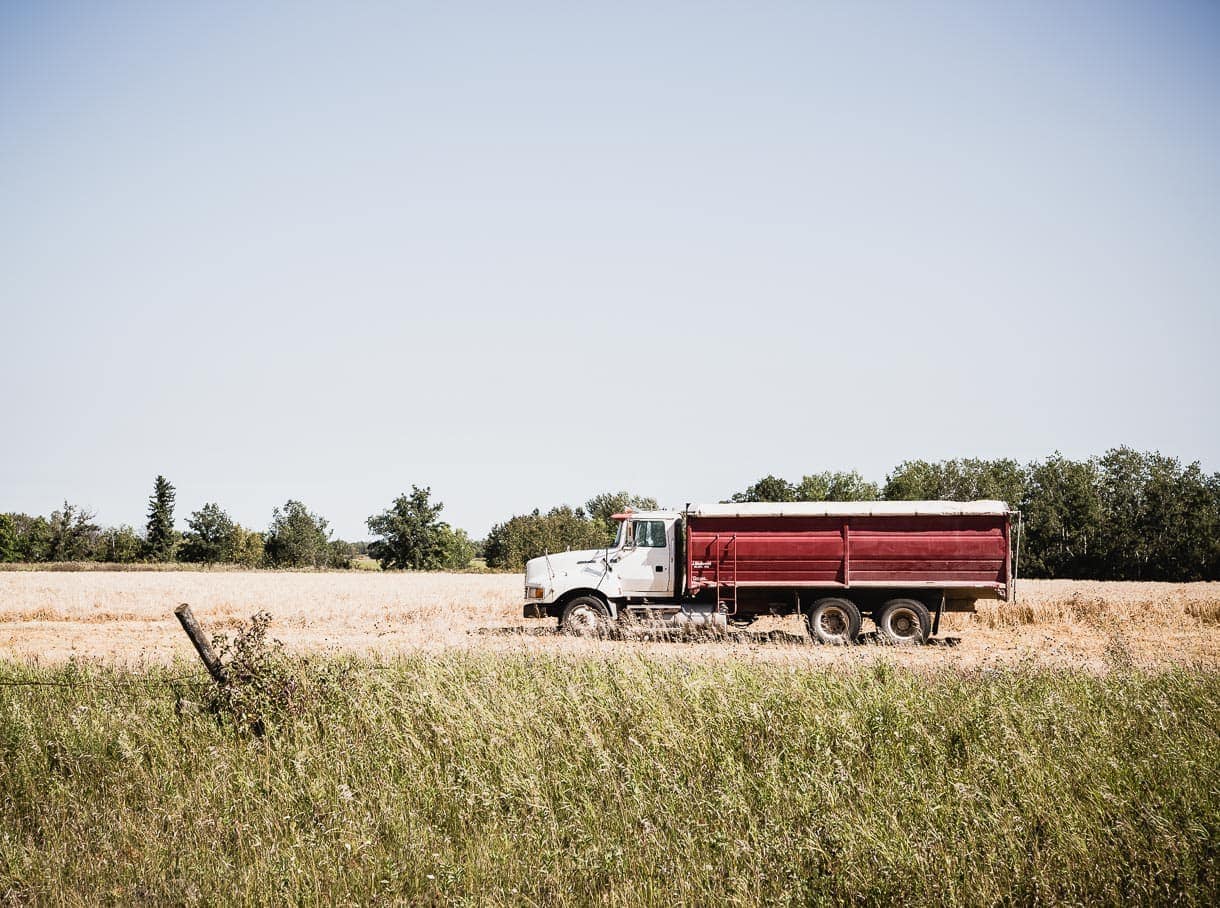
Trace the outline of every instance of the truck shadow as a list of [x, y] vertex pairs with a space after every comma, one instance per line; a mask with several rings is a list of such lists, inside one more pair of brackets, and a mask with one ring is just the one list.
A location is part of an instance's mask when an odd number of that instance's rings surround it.
[[[732, 629], [725, 631], [711, 631], [703, 629], [684, 629], [680, 630], [631, 628], [627, 630], [617, 630], [598, 639], [632, 643], [674, 642], [683, 643], [711, 643], [789, 646], [795, 645], [810, 646], [817, 645], [809, 636], [777, 630], [755, 631]], [[556, 627], [481, 627], [472, 632], [485, 636], [546, 638], [567, 636]], [[882, 640], [875, 631], [860, 633], [855, 645], [892, 646]], [[935, 647], [950, 647], [960, 645], [960, 637], [939, 637], [930, 639], [924, 645]]]

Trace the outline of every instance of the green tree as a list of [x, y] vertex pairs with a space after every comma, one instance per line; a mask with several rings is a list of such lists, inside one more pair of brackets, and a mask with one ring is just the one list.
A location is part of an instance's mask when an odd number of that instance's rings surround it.
[[1216, 506], [1211, 477], [1203, 472], [1198, 462], [1182, 465], [1177, 458], [1164, 457], [1152, 454], [1153, 461], [1147, 492], [1150, 513], [1157, 517], [1154, 527], [1159, 575], [1165, 579], [1180, 582], [1209, 579], [1208, 569], [1220, 531], [1220, 513]]
[[1098, 549], [1103, 529], [1097, 460], [1073, 461], [1056, 452], [1045, 460], [1030, 465], [1022, 511], [1022, 546], [1020, 570], [1026, 576], [1088, 578], [1097, 576], [1101, 566], [1098, 562]]
[[1213, 556], [1215, 536], [1220, 527], [1213, 491], [1213, 479], [1204, 474], [1197, 462], [1184, 467], [1178, 460], [1155, 452], [1142, 453], [1124, 446], [1107, 451], [1099, 460], [1102, 525], [1100, 554], [1105, 576], [1115, 579], [1187, 581], [1206, 578]]
[[100, 533], [92, 556], [93, 560], [114, 563], [133, 563], [140, 559], [145, 543], [130, 525], [124, 524], [104, 529]]
[[176, 493], [174, 487], [164, 476], [158, 475], [155, 479], [153, 492], [149, 500], [149, 509], [145, 537], [148, 556], [152, 561], [173, 561], [178, 541], [177, 534], [174, 528], [174, 509]]
[[12, 562], [18, 560], [18, 538], [16, 524], [11, 514], [3, 513], [0, 517], [0, 562]]
[[283, 507], [274, 509], [273, 518], [265, 539], [265, 548], [267, 559], [272, 565], [279, 567], [325, 567], [329, 558], [329, 539], [328, 522], [320, 516], [311, 513], [301, 501], [288, 500]]
[[934, 462], [919, 460], [903, 461], [887, 478], [881, 495], [888, 500], [963, 500], [993, 499], [1004, 501], [1015, 509], [1024, 500], [1025, 470], [1017, 461], [1010, 459], [987, 460], [971, 458]]
[[542, 532], [541, 542], [544, 550], [538, 553], [596, 549], [607, 545], [613, 540], [606, 538], [604, 529], [599, 522], [591, 520], [582, 508], [573, 508], [564, 505], [550, 509], [540, 525]]
[[453, 529], [447, 525], [443, 525], [442, 538], [443, 555], [442, 566], [445, 570], [456, 571], [462, 571], [468, 569], [476, 553], [476, 545], [469, 537], [464, 529]]
[[731, 502], [745, 503], [750, 502], [790, 502], [796, 500], [796, 490], [792, 484], [785, 480], [773, 475], [767, 475], [750, 486], [742, 492], [735, 493], [730, 499]]
[[[1209, 539], [1205, 544], [1209, 550], [1206, 559], [1206, 567], [1204, 572], [1203, 579], [1212, 580], [1220, 579], [1220, 529], [1213, 529], [1209, 535]], [[1220, 472], [1211, 474], [1206, 483], [1209, 495], [1209, 513], [1213, 528], [1220, 524]]]
[[233, 553], [233, 562], [240, 565], [251, 568], [256, 568], [264, 566], [266, 562], [266, 554], [264, 533], [248, 530], [238, 525], [236, 529]]
[[49, 522], [43, 516], [33, 516], [22, 513], [9, 513], [13, 528], [13, 552], [15, 561], [27, 563], [36, 563], [48, 560], [51, 542]]
[[823, 472], [804, 476], [799, 484], [795, 485], [793, 491], [795, 501], [865, 501], [879, 499], [880, 493], [877, 484], [867, 480], [857, 471]]
[[554, 507], [543, 516], [538, 509], [528, 515], [518, 515], [493, 527], [485, 542], [485, 558], [489, 567], [500, 569], [521, 570], [528, 559], [563, 551], [597, 549], [608, 544], [603, 523], [590, 519], [582, 509], [565, 506]]
[[71, 504], [65, 501], [62, 509], [53, 512], [48, 523], [48, 541], [47, 560], [60, 562], [87, 560], [95, 550], [100, 530], [93, 522], [94, 514], [87, 510]]
[[886, 478], [883, 488], [883, 497], [888, 500], [933, 500], [948, 498], [943, 466], [922, 460], [911, 460], [900, 463]]
[[352, 560], [357, 557], [358, 552], [356, 544], [339, 539], [330, 541], [327, 559], [328, 567], [335, 569], [350, 569], [352, 565]]
[[188, 530], [183, 538], [180, 553], [181, 559], [188, 562], [212, 564], [235, 561], [235, 550], [239, 540], [239, 528], [227, 513], [216, 503], [206, 503], [203, 507], [191, 514], [187, 521]]
[[613, 541], [617, 532], [616, 522], [612, 519], [614, 514], [624, 512], [628, 509], [639, 510], [654, 510], [659, 508], [657, 500], [650, 497], [635, 495], [626, 491], [598, 494], [584, 504], [584, 513], [593, 521], [602, 527], [606, 545]]
[[527, 522], [541, 518], [539, 513], [536, 509], [532, 515], [515, 515], [507, 520], [492, 527], [484, 542], [484, 559], [488, 566], [494, 569], [521, 570], [526, 560], [525, 553], [527, 547], [525, 539]]
[[380, 562], [384, 569], [435, 570], [445, 567], [446, 551], [446, 533], [450, 528], [438, 518], [444, 503], [430, 501], [431, 487], [420, 488], [413, 485], [410, 494], [400, 494], [386, 511], [369, 517], [367, 521], [368, 530], [378, 538], [369, 545], [369, 554]]

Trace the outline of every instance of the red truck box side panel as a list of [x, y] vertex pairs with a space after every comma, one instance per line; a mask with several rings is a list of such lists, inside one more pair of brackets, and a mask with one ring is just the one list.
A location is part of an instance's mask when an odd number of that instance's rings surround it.
[[999, 587], [1006, 582], [1008, 542], [1004, 515], [927, 516], [817, 517], [689, 517], [688, 522], [688, 583], [692, 591], [718, 582], [757, 586], [891, 584]]

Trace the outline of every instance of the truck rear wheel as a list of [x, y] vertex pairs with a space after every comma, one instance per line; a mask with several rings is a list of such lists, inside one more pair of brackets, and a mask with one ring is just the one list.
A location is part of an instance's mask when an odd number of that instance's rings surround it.
[[810, 634], [816, 642], [833, 645], [844, 645], [853, 642], [859, 633], [862, 619], [859, 608], [849, 600], [836, 597], [819, 599], [814, 603], [807, 617], [807, 622]]
[[560, 625], [562, 631], [573, 636], [592, 637], [606, 636], [610, 629], [610, 616], [605, 604], [594, 596], [579, 596], [568, 603], [562, 614]]
[[922, 644], [929, 638], [931, 619], [927, 606], [913, 599], [896, 599], [886, 602], [876, 619], [877, 628], [882, 641], [896, 645]]

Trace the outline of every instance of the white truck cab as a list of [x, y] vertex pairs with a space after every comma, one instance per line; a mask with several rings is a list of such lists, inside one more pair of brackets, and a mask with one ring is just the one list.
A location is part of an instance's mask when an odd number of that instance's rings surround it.
[[619, 524], [615, 541], [608, 548], [551, 554], [528, 561], [525, 568], [525, 616], [542, 617], [548, 614], [563, 618], [567, 606], [577, 599], [590, 599], [599, 604], [608, 619], [616, 619], [621, 608], [633, 603], [647, 605], [675, 599], [676, 525], [681, 515], [677, 511], [630, 511], [614, 515]]

